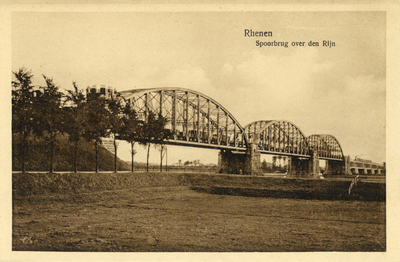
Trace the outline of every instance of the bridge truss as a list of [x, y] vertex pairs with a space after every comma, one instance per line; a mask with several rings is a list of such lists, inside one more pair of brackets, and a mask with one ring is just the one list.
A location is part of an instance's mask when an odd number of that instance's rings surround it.
[[282, 120], [264, 120], [253, 122], [245, 126], [245, 134], [248, 141], [257, 145], [258, 149], [261, 153], [268, 153], [298, 156], [309, 157], [308, 147], [308, 143], [307, 139], [299, 128], [291, 122]]
[[309, 135], [308, 139], [310, 146], [311, 147], [318, 152], [318, 156], [320, 159], [335, 160], [343, 160], [344, 158], [343, 151], [338, 141], [334, 136], [325, 134], [315, 134], [310, 136]]
[[208, 96], [192, 90], [180, 88], [149, 88], [124, 91], [120, 92], [126, 103], [131, 103], [141, 119], [145, 120], [149, 111], [151, 111], [156, 114], [160, 114], [167, 119], [166, 128], [170, 130], [172, 135], [167, 143], [186, 145], [209, 148], [225, 148], [245, 150], [247, 146], [242, 127], [236, 119], [220, 104]]
[[150, 111], [156, 114], [160, 114], [167, 119], [166, 127], [172, 134], [166, 143], [170, 144], [219, 149], [231, 149], [244, 152], [250, 143], [254, 143], [260, 153], [303, 157], [310, 158], [310, 149], [317, 150], [320, 159], [335, 160], [343, 161], [344, 157], [342, 149], [336, 138], [330, 135], [312, 135], [307, 138], [296, 125], [287, 120], [266, 120], [256, 121], [242, 127], [230, 112], [215, 100], [199, 92], [188, 89], [172, 87], [136, 89], [119, 92], [123, 100], [133, 106], [141, 120], [145, 120]]

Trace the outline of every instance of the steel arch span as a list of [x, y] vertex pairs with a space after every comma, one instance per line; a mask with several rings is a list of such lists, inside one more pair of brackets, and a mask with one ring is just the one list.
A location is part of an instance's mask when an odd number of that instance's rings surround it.
[[173, 144], [208, 148], [245, 150], [247, 146], [247, 142], [245, 137], [243, 128], [230, 112], [215, 100], [199, 92], [188, 89], [172, 87], [162, 87], [158, 88], [137, 89], [125, 91], [121, 91], [120, 94], [126, 102], [132, 104], [140, 119], [146, 119], [148, 112], [151, 111], [156, 114], [160, 114], [167, 119], [166, 128], [171, 131], [171, 136], [167, 143]]
[[249, 124], [244, 127], [245, 131], [245, 137], [248, 142], [256, 144], [260, 153], [266, 153], [288, 155], [307, 157], [309, 157], [309, 153], [308, 140], [300, 129], [294, 124], [288, 121], [282, 120], [262, 120], [260, 121], [256, 121]]
[[311, 147], [318, 152], [318, 156], [320, 159], [337, 160], [343, 160], [344, 156], [342, 148], [340, 144], [337, 139], [333, 136], [328, 134], [314, 134], [308, 137], [308, 141], [310, 146]]

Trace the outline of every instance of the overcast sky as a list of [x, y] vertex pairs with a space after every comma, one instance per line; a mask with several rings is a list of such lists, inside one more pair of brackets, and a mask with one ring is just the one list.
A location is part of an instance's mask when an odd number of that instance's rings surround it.
[[[211, 97], [224, 106], [243, 126], [257, 120], [289, 120], [298, 126], [306, 136], [313, 134], [331, 134], [338, 139], [346, 155], [357, 156], [379, 162], [385, 161], [386, 41], [386, 18], [384, 12], [159, 12], [93, 13], [48, 12], [44, 13], [18, 12], [12, 14], [12, 70], [17, 70], [22, 66], [33, 71], [35, 84], [44, 85], [42, 74], [53, 78], [58, 85], [65, 89], [71, 89], [74, 80], [82, 90], [88, 85], [103, 84], [115, 87], [120, 91], [137, 88], [171, 86], [193, 89]], [[168, 156], [170, 162], [200, 159], [202, 163], [217, 162], [217, 151], [188, 149], [171, 147]], [[256, 31], [272, 31], [272, 37], [245, 37], [244, 29]], [[273, 46], [256, 47], [256, 40], [265, 41], [288, 42], [289, 47]], [[323, 40], [336, 42], [332, 48], [321, 46]], [[122, 158], [129, 159], [127, 148], [121, 144]], [[135, 159], [144, 162], [144, 154], [140, 150]], [[319, 47], [308, 47], [309, 41], [319, 42]], [[292, 46], [291, 42], [305, 42], [305, 46]], [[153, 162], [160, 158], [153, 149]]]

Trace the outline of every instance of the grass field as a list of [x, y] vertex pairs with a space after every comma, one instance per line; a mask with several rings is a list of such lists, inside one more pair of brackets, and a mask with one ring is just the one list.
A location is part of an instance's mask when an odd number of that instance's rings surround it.
[[[268, 252], [301, 251], [386, 251], [386, 202], [380, 197], [368, 200], [356, 191], [351, 199], [344, 195], [350, 182], [344, 180], [337, 184], [326, 181], [302, 181], [279, 178], [258, 178], [214, 175], [154, 174], [140, 174], [112, 175], [87, 175], [85, 179], [80, 180], [80, 186], [69, 187], [73, 177], [43, 174], [47, 178], [36, 176], [28, 194], [24, 194], [18, 183], [22, 180], [13, 174], [13, 228], [12, 247], [14, 251], [64, 251], [181, 252], [212, 252], [251, 251]], [[312, 196], [324, 196], [316, 199], [309, 197], [297, 197], [289, 192], [298, 192], [301, 188]], [[354, 190], [371, 190], [371, 184], [360, 183]], [[328, 197], [330, 191], [335, 195], [342, 191], [344, 197]], [[275, 195], [266, 193], [273, 191]]]

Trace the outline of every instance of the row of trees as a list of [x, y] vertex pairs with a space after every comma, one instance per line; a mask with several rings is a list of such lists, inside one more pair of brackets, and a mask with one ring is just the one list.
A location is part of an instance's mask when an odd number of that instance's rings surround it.
[[82, 138], [95, 144], [96, 158], [96, 172], [98, 172], [98, 148], [102, 138], [112, 136], [114, 140], [115, 157], [114, 162], [114, 172], [117, 172], [117, 138], [125, 140], [131, 144], [132, 162], [132, 172], [134, 167], [134, 146], [136, 142], [148, 147], [147, 154], [147, 171], [150, 148], [150, 144], [162, 144], [164, 140], [169, 137], [169, 130], [165, 130], [166, 118], [149, 111], [145, 120], [140, 120], [132, 105], [114, 96], [107, 100], [98, 93], [90, 93], [85, 96], [74, 81], [72, 90], [68, 90], [67, 94], [60, 92], [60, 87], [55, 84], [53, 80], [43, 75], [46, 84], [37, 88], [32, 85], [33, 74], [23, 67], [17, 71], [13, 72], [14, 78], [12, 82], [12, 133], [21, 136], [22, 172], [26, 172], [25, 163], [27, 162], [28, 136], [35, 136], [43, 139], [48, 144], [50, 155], [49, 171], [53, 173], [53, 158], [56, 147], [56, 137], [59, 133], [68, 135], [69, 141], [74, 144], [74, 172], [77, 172], [78, 144]]
[[287, 157], [285, 156], [272, 156], [272, 163], [268, 163], [265, 159], [261, 162], [261, 168], [263, 172], [286, 171], [287, 171]]
[[272, 159], [272, 169], [278, 171], [283, 171], [287, 170], [287, 159], [289, 159], [285, 156], [281, 156], [279, 155], [277, 156], [273, 156]]

